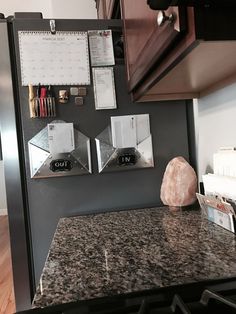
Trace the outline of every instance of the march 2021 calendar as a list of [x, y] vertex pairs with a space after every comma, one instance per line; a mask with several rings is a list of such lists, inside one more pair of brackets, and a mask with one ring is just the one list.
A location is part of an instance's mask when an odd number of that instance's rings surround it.
[[90, 85], [90, 79], [89, 57], [88, 46], [88, 41], [87, 32], [57, 31], [55, 35], [48, 31], [18, 31], [19, 41], [19, 45], [22, 86], [26, 86], [30, 84], [35, 85], [41, 84], [44, 85]]

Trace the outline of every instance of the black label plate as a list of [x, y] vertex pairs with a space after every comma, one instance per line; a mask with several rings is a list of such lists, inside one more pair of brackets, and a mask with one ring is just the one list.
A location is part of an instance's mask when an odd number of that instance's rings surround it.
[[119, 156], [118, 155], [118, 160], [117, 160], [119, 165], [122, 166], [124, 166], [135, 165], [137, 161], [136, 155], [134, 154], [123, 154]]
[[51, 161], [50, 165], [50, 169], [54, 172], [69, 171], [73, 168], [72, 162], [70, 160], [64, 159], [58, 159]]

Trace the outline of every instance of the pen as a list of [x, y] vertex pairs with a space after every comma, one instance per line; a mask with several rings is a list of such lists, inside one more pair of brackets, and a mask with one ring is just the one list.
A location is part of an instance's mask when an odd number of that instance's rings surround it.
[[30, 116], [31, 118], [35, 118], [36, 116], [34, 102], [34, 94], [33, 85], [31, 84], [29, 84], [29, 104]]
[[47, 91], [46, 87], [41, 87], [40, 96], [40, 117], [47, 117], [46, 99], [46, 95]]
[[36, 116], [39, 117], [41, 116], [40, 111], [40, 91], [41, 87], [39, 83], [36, 90], [35, 104], [36, 112]]
[[55, 101], [53, 92], [52, 87], [51, 85], [48, 86], [47, 95], [49, 97], [47, 97], [50, 110], [50, 116], [56, 116], [56, 114]]

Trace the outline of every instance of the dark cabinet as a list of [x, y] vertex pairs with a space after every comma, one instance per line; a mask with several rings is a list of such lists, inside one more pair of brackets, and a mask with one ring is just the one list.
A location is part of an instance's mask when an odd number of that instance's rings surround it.
[[165, 11], [152, 11], [144, 0], [121, 0], [121, 11], [123, 20], [127, 75], [128, 79], [128, 88], [135, 101], [147, 101], [169, 99], [182, 99], [197, 98], [235, 79], [236, 67], [236, 29], [235, 8], [228, 5], [224, 7], [206, 5], [195, 7], [170, 7]]

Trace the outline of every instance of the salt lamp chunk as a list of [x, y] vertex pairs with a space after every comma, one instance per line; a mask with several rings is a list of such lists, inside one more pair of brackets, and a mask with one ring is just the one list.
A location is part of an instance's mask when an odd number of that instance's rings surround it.
[[167, 166], [163, 177], [160, 196], [163, 203], [165, 205], [177, 207], [183, 206], [187, 206], [193, 204], [196, 200], [197, 182], [197, 178], [196, 174], [194, 170], [184, 158], [179, 156], [180, 157], [176, 157], [169, 162]]

